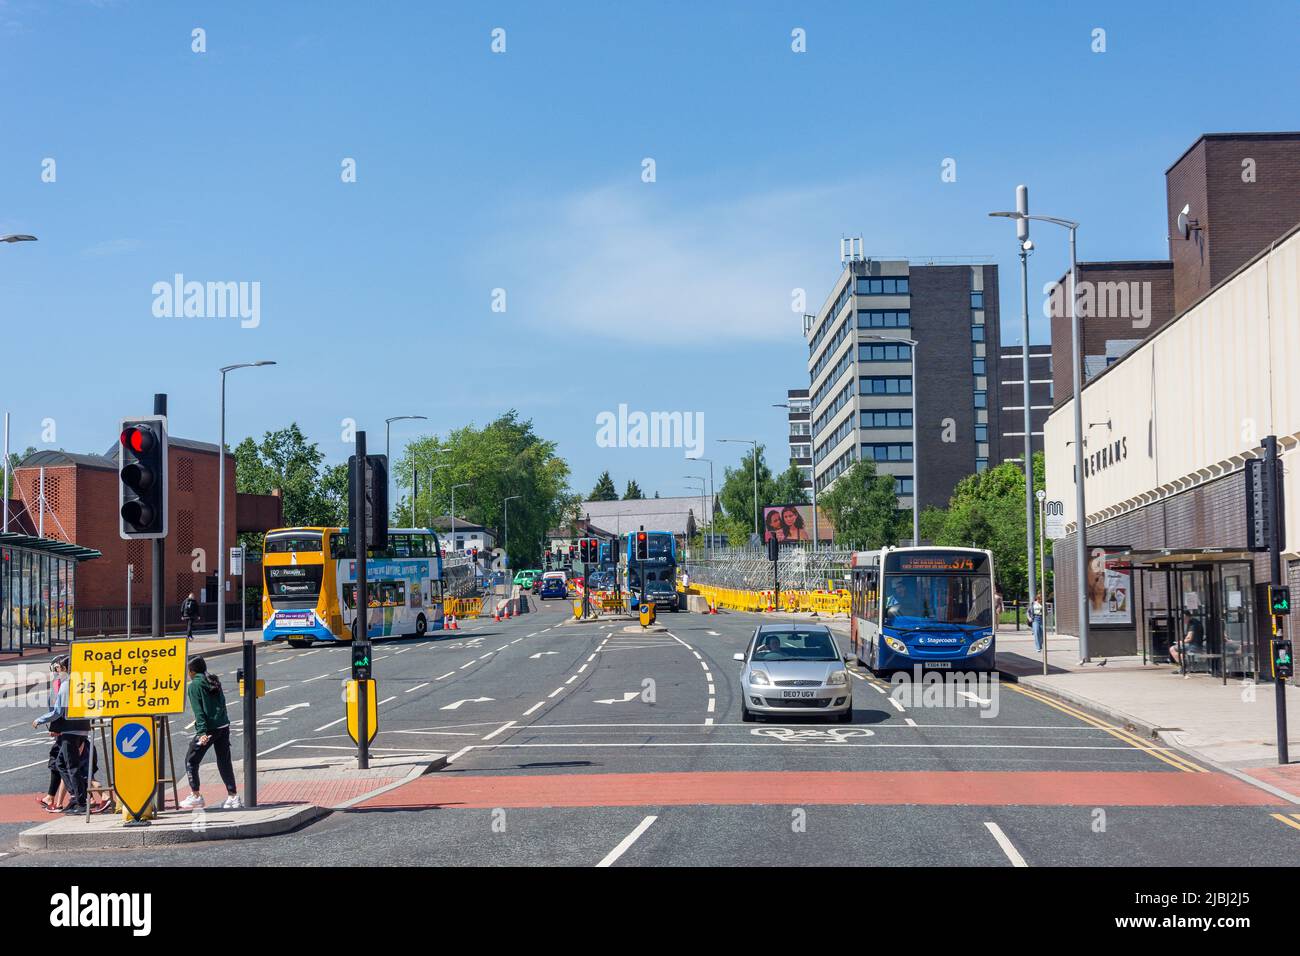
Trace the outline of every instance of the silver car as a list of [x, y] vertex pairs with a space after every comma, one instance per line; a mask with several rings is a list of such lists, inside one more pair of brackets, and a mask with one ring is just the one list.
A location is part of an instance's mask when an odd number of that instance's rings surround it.
[[823, 625], [798, 623], [758, 625], [745, 653], [735, 653], [734, 659], [742, 663], [742, 719], [747, 722], [769, 715], [787, 716], [800, 715], [851, 722], [853, 717], [851, 680], [845, 666], [849, 658], [842, 656], [829, 629]]

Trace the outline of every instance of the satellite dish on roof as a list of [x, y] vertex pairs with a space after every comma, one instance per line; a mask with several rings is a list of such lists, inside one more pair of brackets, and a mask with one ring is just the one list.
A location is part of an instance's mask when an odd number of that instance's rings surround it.
[[1178, 232], [1184, 239], [1189, 239], [1191, 230], [1200, 228], [1195, 220], [1189, 218], [1190, 209], [1190, 205], [1187, 203], [1179, 213], [1176, 220], [1176, 224]]

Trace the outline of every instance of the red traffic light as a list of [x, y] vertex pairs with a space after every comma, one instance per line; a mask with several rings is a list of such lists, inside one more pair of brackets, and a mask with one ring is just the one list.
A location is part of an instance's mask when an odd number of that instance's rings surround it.
[[137, 426], [130, 426], [122, 431], [120, 438], [122, 444], [137, 453], [147, 452], [154, 447], [155, 438], [151, 430]]
[[643, 532], [638, 532], [638, 541], [646, 541], [646, 534]]

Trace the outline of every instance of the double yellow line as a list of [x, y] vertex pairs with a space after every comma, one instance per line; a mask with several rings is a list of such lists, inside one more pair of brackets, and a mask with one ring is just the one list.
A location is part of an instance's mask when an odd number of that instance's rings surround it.
[[1274, 812], [1271, 816], [1282, 823], [1295, 829], [1300, 831], [1300, 813], [1295, 813], [1288, 815]]
[[1165, 748], [1156, 747], [1129, 731], [1113, 726], [1035, 690], [1031, 690], [1017, 684], [1005, 683], [1003, 686], [1047, 705], [1108, 733], [1117, 739], [1183, 772], [1196, 773], [1207, 773], [1206, 769], [1179, 756]]

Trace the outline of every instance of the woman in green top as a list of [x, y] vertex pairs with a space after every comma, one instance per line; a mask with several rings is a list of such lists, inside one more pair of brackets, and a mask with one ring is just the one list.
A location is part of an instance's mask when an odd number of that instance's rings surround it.
[[187, 688], [187, 696], [195, 718], [194, 727], [195, 735], [190, 744], [186, 759], [186, 765], [191, 793], [179, 806], [187, 809], [202, 808], [205, 804], [200, 792], [199, 766], [209, 748], [215, 747], [218, 769], [229, 795], [222, 809], [238, 809], [243, 806], [238, 796], [230, 749], [230, 724], [223, 690], [218, 675], [208, 673], [205, 659], [196, 655], [190, 659], [188, 666], [190, 681]]

